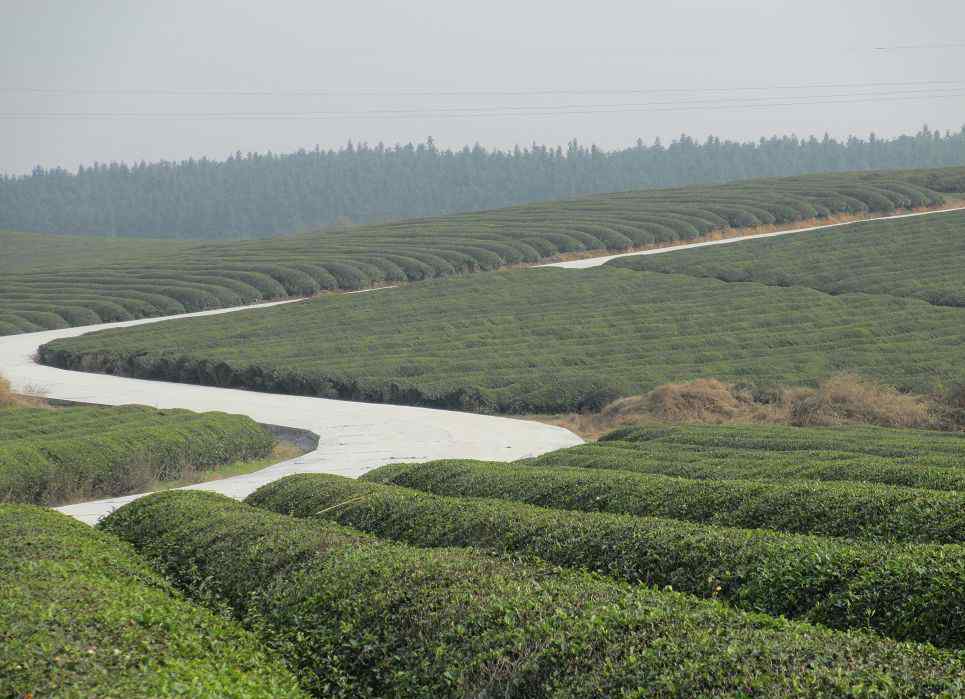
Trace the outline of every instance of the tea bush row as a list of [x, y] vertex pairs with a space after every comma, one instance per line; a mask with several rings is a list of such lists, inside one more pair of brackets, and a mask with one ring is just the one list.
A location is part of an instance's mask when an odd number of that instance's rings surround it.
[[965, 434], [913, 429], [899, 429], [875, 426], [857, 425], [826, 427], [799, 427], [779, 425], [697, 425], [651, 426], [629, 425], [613, 431], [601, 437], [600, 442], [616, 441], [640, 444], [645, 442], [698, 447], [714, 447], [771, 452], [831, 452], [883, 457], [942, 466], [965, 466]]
[[291, 674], [253, 636], [217, 615], [189, 603], [133, 552], [131, 546], [57, 512], [32, 506], [0, 504], [0, 660], [0, 697], [188, 697], [209, 698], [304, 697]]
[[959, 458], [957, 466], [945, 467], [928, 465], [927, 459], [889, 459], [884, 457], [859, 455], [843, 452], [773, 452], [652, 442], [630, 443], [610, 440], [604, 443], [591, 443], [547, 454], [521, 463], [530, 466], [621, 470], [694, 479], [785, 481], [856, 481], [939, 490], [965, 491], [965, 455]]
[[555, 510], [499, 500], [436, 496], [395, 486], [376, 484], [332, 475], [305, 474], [286, 477], [262, 487], [245, 500], [251, 505], [298, 517], [326, 519], [382, 537], [424, 547], [470, 546], [498, 552], [532, 555], [562, 566], [586, 568], [629, 581], [719, 599], [739, 608], [816, 622], [835, 628], [870, 628], [886, 636], [959, 648], [965, 646], [965, 548], [958, 546], [881, 546], [758, 530], [698, 525], [675, 520]]
[[408, 487], [439, 495], [504, 499], [550, 508], [668, 518], [722, 526], [771, 529], [786, 532], [887, 542], [954, 544], [965, 543], [965, 493], [915, 489], [870, 484], [800, 481], [779, 483], [737, 480], [694, 480], [613, 470], [523, 467], [513, 464], [465, 461], [438, 461], [421, 464], [392, 464], [375, 469], [362, 476], [365, 480]]
[[127, 494], [145, 489], [155, 481], [176, 480], [185, 476], [193, 469], [207, 469], [236, 462], [266, 457], [273, 450], [274, 437], [248, 417], [221, 413], [195, 413], [128, 406], [114, 409], [91, 407], [52, 410], [21, 408], [0, 410], [0, 502], [20, 502], [49, 505]]
[[101, 526], [129, 541], [181, 587], [204, 598], [216, 596], [252, 625], [271, 646], [282, 651], [305, 685], [318, 696], [385, 697], [545, 696], [568, 697], [629, 696], [839, 696], [843, 695], [912, 696], [952, 695], [965, 689], [965, 668], [960, 657], [925, 646], [896, 642], [866, 634], [843, 633], [736, 610], [676, 593], [634, 587], [588, 574], [550, 568], [545, 564], [493, 557], [465, 549], [421, 549], [378, 540], [331, 523], [296, 520], [205, 492], [171, 492], [135, 501], [109, 516]]
[[756, 282], [780, 286], [806, 286], [833, 294], [872, 293], [918, 298], [937, 305], [965, 308], [965, 211], [889, 221], [864, 223], [795, 235], [746, 241], [738, 245], [726, 245], [680, 251], [670, 254], [625, 257], [610, 261], [609, 265], [633, 269], [716, 278], [728, 282]]

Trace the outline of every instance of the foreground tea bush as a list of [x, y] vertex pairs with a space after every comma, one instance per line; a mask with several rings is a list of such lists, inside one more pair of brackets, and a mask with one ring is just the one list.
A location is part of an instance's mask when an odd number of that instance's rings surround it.
[[677, 594], [633, 587], [581, 573], [558, 571], [540, 564], [487, 556], [464, 549], [420, 549], [377, 540], [330, 523], [297, 520], [206, 493], [172, 492], [140, 499], [106, 518], [102, 526], [128, 540], [184, 589], [221, 597], [287, 657], [313, 692], [325, 696], [450, 697], [479, 696], [533, 697], [651, 696], [655, 697], [867, 695], [884, 696], [950, 696], [965, 690], [965, 669], [960, 658], [923, 645], [903, 644], [869, 635], [838, 632], [731, 610], [722, 605]]
[[965, 543], [965, 493], [936, 491], [852, 483], [726, 481], [694, 480], [621, 471], [527, 467], [500, 463], [464, 461], [438, 461], [421, 464], [394, 464], [378, 468], [362, 476], [366, 480], [403, 486], [441, 495], [506, 499], [551, 508], [670, 518], [724, 526], [773, 529], [778, 531], [893, 542], [936, 543]]
[[360, 289], [380, 284], [422, 280], [539, 261], [562, 254], [625, 249], [691, 240], [730, 229], [780, 225], [841, 215], [887, 214], [902, 208], [943, 204], [942, 191], [961, 178], [962, 168], [897, 172], [833, 173], [709, 186], [609, 194], [488, 211], [349, 228], [261, 241], [187, 243], [175, 241], [89, 239], [73, 241], [49, 235], [4, 233], [4, 256], [0, 258], [0, 335], [201, 310], [290, 297], [308, 296], [332, 289]]
[[275, 441], [267, 431], [248, 417], [214, 412], [196, 413], [184, 410], [162, 410], [141, 406], [124, 406], [119, 408], [73, 407], [60, 410], [0, 407], [0, 501], [52, 505], [126, 494], [145, 489], [155, 481], [176, 480], [195, 470], [262, 458], [270, 453]]
[[303, 697], [292, 676], [251, 635], [219, 617], [189, 603], [135, 555], [130, 546], [59, 513], [27, 505], [0, 505], [0, 684], [0, 697], [182, 697], [219, 699], [224, 698]]
[[249, 504], [283, 514], [329, 520], [387, 538], [419, 546], [472, 546], [504, 553], [531, 554], [560, 565], [594, 570], [625, 580], [724, 600], [736, 607], [820, 623], [835, 628], [870, 628], [886, 636], [959, 648], [965, 646], [965, 548], [958, 546], [878, 546], [765, 531], [698, 525], [674, 520], [553, 510], [497, 500], [435, 496], [404, 488], [377, 484], [331, 475], [305, 474], [287, 477], [262, 487], [246, 499]]

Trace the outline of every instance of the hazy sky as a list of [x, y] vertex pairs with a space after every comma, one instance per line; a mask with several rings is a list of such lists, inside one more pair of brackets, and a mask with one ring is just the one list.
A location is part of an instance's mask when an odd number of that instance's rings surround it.
[[257, 1], [171, 0], [0, 0], [0, 172], [23, 173], [35, 165], [76, 167], [79, 163], [171, 159], [205, 155], [219, 159], [234, 151], [288, 151], [303, 147], [336, 147], [349, 140], [391, 144], [433, 138], [444, 147], [476, 142], [493, 148], [532, 143], [562, 144], [572, 138], [610, 148], [681, 134], [747, 139], [772, 134], [892, 135], [916, 130], [926, 121], [932, 128], [957, 130], [965, 124], [965, 3], [960, 0], [756, 0], [734, 1], [554, 0]]

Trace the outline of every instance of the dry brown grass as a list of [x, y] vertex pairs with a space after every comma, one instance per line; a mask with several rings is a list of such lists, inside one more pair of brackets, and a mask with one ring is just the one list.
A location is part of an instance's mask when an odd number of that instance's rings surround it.
[[26, 392], [21, 392], [15, 393], [8, 379], [0, 373], [0, 407], [7, 406], [38, 407], [49, 407], [47, 402], [43, 396], [40, 388], [32, 390], [28, 387]]
[[924, 397], [901, 393], [895, 388], [861, 376], [846, 373], [833, 376], [820, 382], [818, 389], [811, 394], [793, 402], [790, 406], [789, 423], [798, 426], [826, 426], [846, 424], [865, 424], [904, 428], [935, 428], [940, 426], [933, 404]]
[[8, 379], [2, 375], [0, 375], [0, 406], [10, 405], [15, 402], [15, 395], [13, 394], [11, 385]]
[[658, 387], [645, 396], [633, 397], [617, 401], [604, 408], [604, 414], [617, 415], [644, 413], [660, 421], [673, 422], [714, 422], [730, 420], [748, 409], [753, 402], [751, 398], [734, 390], [733, 386], [715, 379], [698, 379], [690, 382], [666, 384]]
[[931, 429], [961, 429], [965, 424], [965, 386], [958, 386], [943, 400], [903, 393], [875, 380], [844, 372], [820, 381], [817, 388], [777, 386], [763, 389], [731, 384], [715, 379], [705, 379], [662, 385], [647, 394], [622, 398], [607, 405], [598, 413], [590, 413], [531, 417], [538, 421], [567, 428], [586, 439], [595, 440], [607, 432], [627, 424], [685, 424], [689, 423], [732, 424], [788, 424], [798, 426], [823, 426], [848, 424]]

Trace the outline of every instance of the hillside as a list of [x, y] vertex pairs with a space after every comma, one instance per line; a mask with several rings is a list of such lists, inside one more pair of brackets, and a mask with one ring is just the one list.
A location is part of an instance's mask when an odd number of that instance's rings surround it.
[[[488, 412], [560, 412], [598, 408], [615, 397], [638, 394], [664, 383], [703, 377], [749, 382], [762, 386], [811, 384], [837, 371], [853, 371], [922, 393], [965, 378], [965, 324], [961, 310], [888, 295], [850, 294], [835, 296], [804, 287], [777, 287], [759, 283], [733, 284], [713, 279], [605, 267], [586, 271], [551, 269], [510, 271], [428, 282], [371, 294], [331, 296], [300, 304], [205, 318], [176, 320], [129, 329], [109, 330], [53, 342], [40, 348], [41, 361], [56, 366], [147, 378], [366, 401], [407, 404]], [[948, 256], [949, 271], [962, 277], [961, 259]], [[957, 226], [965, 228], [965, 213], [956, 215]]]
[[433, 143], [392, 147], [359, 145], [333, 151], [316, 150], [279, 154], [238, 154], [220, 162], [201, 158], [178, 162], [97, 164], [72, 172], [37, 169], [27, 177], [0, 177], [0, 228], [60, 234], [199, 239], [247, 239], [311, 230], [344, 222], [365, 223], [488, 209], [603, 192], [715, 183], [749, 178], [790, 176], [813, 172], [958, 166], [965, 163], [965, 132], [938, 134], [925, 128], [916, 135], [893, 138], [799, 139], [790, 135], [751, 142], [725, 141], [712, 137], [702, 144], [684, 135], [668, 146], [642, 144], [611, 153], [570, 143], [566, 149], [535, 146], [510, 152], [484, 150], [480, 146], [454, 151], [437, 149]]
[[0, 335], [194, 311], [289, 297], [310, 296], [326, 290], [347, 290], [461, 274], [591, 251], [619, 251], [733, 233], [734, 229], [759, 230], [813, 220], [826, 221], [838, 217], [891, 213], [904, 208], [936, 206], [946, 201], [943, 192], [962, 192], [965, 168], [917, 171], [837, 174], [742, 182], [718, 186], [620, 193], [478, 213], [355, 228], [265, 241], [196, 243], [65, 238], [31, 234], [0, 234], [13, 253], [0, 258]]

